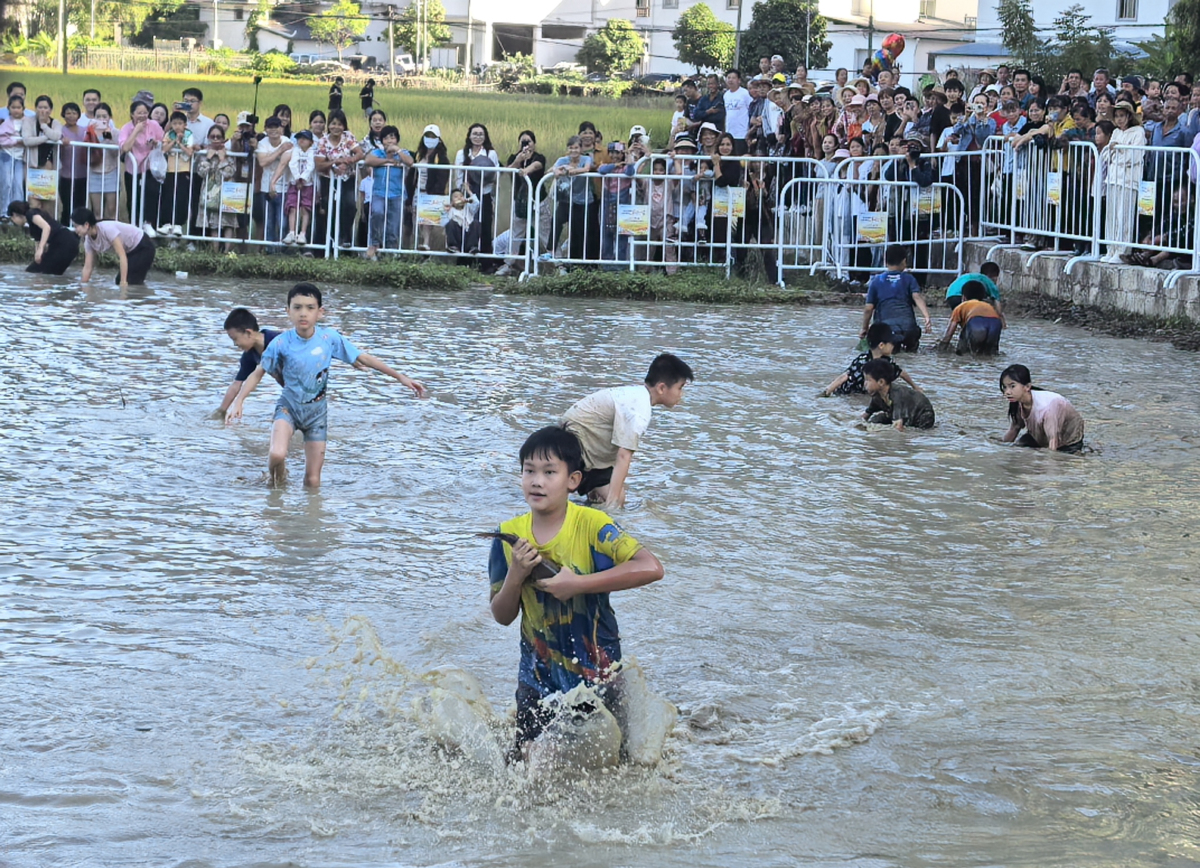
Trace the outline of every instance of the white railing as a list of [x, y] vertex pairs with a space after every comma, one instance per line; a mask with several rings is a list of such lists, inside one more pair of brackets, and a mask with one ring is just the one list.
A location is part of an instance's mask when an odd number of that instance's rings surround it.
[[[995, 136], [980, 151], [925, 155], [918, 185], [903, 169], [906, 154], [841, 160], [832, 170], [811, 159], [742, 157], [736, 183], [719, 184], [708, 156], [653, 154], [630, 164], [571, 177], [554, 176], [551, 166], [536, 187], [516, 169], [418, 164], [410, 167], [359, 168], [345, 180], [315, 178], [308, 190], [284, 180], [265, 192], [255, 154], [235, 153], [213, 160], [205, 149], [160, 177], [112, 143], [74, 142], [0, 150], [0, 196], [44, 205], [65, 221], [74, 207], [87, 205], [102, 219], [121, 219], [152, 227], [162, 242], [300, 252], [332, 257], [365, 253], [502, 261], [510, 268], [536, 274], [548, 267], [591, 266], [618, 270], [720, 267], [728, 274], [753, 254], [781, 284], [789, 270], [857, 277], [880, 268], [886, 244], [908, 244], [914, 273], [955, 275], [962, 269], [964, 241], [981, 240], [1036, 249], [1034, 255], [1067, 254], [1066, 271], [1079, 261], [1100, 258], [1142, 264], [1162, 253], [1193, 260], [1170, 275], [1167, 284], [1200, 271], [1200, 199], [1196, 186], [1200, 157], [1190, 149], [1112, 146], [1101, 152], [1089, 141], [1017, 147]], [[400, 173], [400, 195], [363, 195], [361, 179], [370, 176], [386, 185], [390, 173]], [[459, 185], [476, 188], [464, 211], [451, 208], [449, 193]]]

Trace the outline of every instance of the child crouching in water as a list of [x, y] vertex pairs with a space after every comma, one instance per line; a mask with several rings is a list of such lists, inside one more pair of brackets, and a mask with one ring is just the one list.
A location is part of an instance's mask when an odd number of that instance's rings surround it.
[[868, 421], [877, 424], [891, 424], [898, 430], [903, 430], [907, 427], [926, 429], [932, 428], [935, 423], [935, 415], [931, 403], [923, 393], [895, 383], [896, 376], [894, 362], [882, 359], [873, 359], [862, 366], [866, 391], [873, 397], [863, 417]]
[[980, 281], [968, 281], [962, 289], [962, 301], [955, 307], [946, 331], [938, 346], [939, 351], [948, 349], [957, 327], [962, 328], [956, 354], [989, 355], [999, 352], [999, 342], [1003, 326], [1002, 316], [989, 301], [985, 286]]
[[866, 338], [869, 350], [855, 357], [845, 371], [819, 393], [817, 397], [830, 397], [836, 395], [862, 394], [866, 392], [863, 371], [864, 365], [873, 360], [878, 359], [892, 363], [896, 377], [903, 379], [911, 388], [921, 392], [910, 376], [897, 364], [891, 358], [895, 351], [894, 332], [891, 326], [881, 323], [875, 323], [869, 327]]
[[[520, 657], [517, 692], [517, 736], [508, 760], [526, 759], [528, 746], [554, 717], [544, 700], [554, 694], [567, 692], [582, 683], [599, 686], [599, 694], [620, 725], [624, 721], [620, 697], [611, 684], [606, 685], [622, 655], [619, 630], [608, 594], [647, 585], [662, 578], [665, 571], [658, 559], [601, 511], [571, 503], [569, 497], [582, 480], [583, 463], [582, 448], [574, 434], [553, 425], [533, 433], [520, 448], [521, 488], [531, 511], [501, 524], [500, 531], [520, 538], [511, 546], [497, 538], [493, 544], [489, 560], [491, 610], [496, 622], [507, 626], [520, 615]], [[544, 559], [562, 566], [555, 576], [530, 581], [531, 573]]]
[[1021, 447], [1046, 448], [1062, 452], [1077, 453], [1083, 449], [1084, 423], [1082, 417], [1066, 398], [1057, 393], [1032, 385], [1030, 371], [1025, 365], [1015, 364], [1005, 368], [1000, 377], [1000, 390], [1009, 403], [1010, 428], [1003, 437], [1004, 442], [1012, 442]]

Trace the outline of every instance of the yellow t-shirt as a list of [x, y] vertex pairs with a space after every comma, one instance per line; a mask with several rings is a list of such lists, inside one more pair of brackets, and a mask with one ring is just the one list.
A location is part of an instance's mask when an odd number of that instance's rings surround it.
[[[621, 656], [618, 626], [607, 594], [581, 594], [564, 603], [526, 581], [521, 594], [521, 655], [519, 681], [538, 690], [543, 696], [569, 690], [582, 682], [598, 682]], [[538, 545], [532, 533], [532, 513], [527, 513], [503, 523], [499, 530], [527, 539], [543, 556], [582, 575], [598, 573], [630, 560], [643, 547], [602, 511], [569, 503], [566, 517], [558, 534], [544, 545]], [[492, 597], [502, 588], [512, 555], [510, 545], [495, 539], [488, 564]]]

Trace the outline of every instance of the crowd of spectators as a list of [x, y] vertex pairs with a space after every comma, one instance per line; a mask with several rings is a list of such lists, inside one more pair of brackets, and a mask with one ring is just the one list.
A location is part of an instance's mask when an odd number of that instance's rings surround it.
[[[29, 104], [21, 82], [10, 82], [0, 120], [0, 202], [25, 199], [26, 168], [57, 168], [59, 193], [55, 209], [64, 217], [86, 204], [102, 219], [118, 217], [118, 189], [124, 188], [124, 217], [152, 237], [208, 237], [225, 250], [246, 239], [269, 242], [268, 253], [291, 246], [363, 248], [369, 257], [399, 246], [402, 225], [407, 246], [466, 255], [519, 254], [531, 210], [542, 223], [543, 248], [571, 260], [628, 260], [628, 241], [616, 231], [616, 206], [632, 201], [633, 176], [644, 173], [639, 200], [651, 203], [651, 240], [703, 248], [709, 262], [745, 256], [739, 246], [771, 241], [779, 205], [808, 210], [809, 200], [779, 203], [779, 190], [798, 171], [792, 163], [748, 158], [810, 158], [830, 177], [856, 181], [914, 181], [923, 188], [937, 181], [957, 186], [968, 209], [965, 226], [979, 227], [983, 152], [1003, 137], [1003, 220], [1022, 216], [1048, 169], [1078, 168], [1064, 156], [1047, 157], [1084, 143], [1094, 144], [1099, 162], [1089, 177], [1102, 185], [1105, 207], [1070, 214], [1068, 246], [1083, 252], [1083, 222], [1101, 219], [1107, 240], [1139, 240], [1147, 227], [1135, 214], [1140, 183], [1155, 180], [1162, 210], [1179, 216], [1172, 226], [1154, 226], [1180, 244], [1191, 230], [1195, 159], [1146, 158], [1129, 145], [1192, 149], [1200, 156], [1200, 91], [1186, 72], [1167, 82], [1130, 76], [1114, 81], [1106, 69], [1072, 70], [1055, 88], [1023, 68], [982, 69], [968, 84], [952, 71], [940, 82], [913, 89], [897, 83], [898, 73], [865, 65], [856, 79], [840, 68], [833, 82], [812, 82], [803, 64], [789, 73], [779, 55], [761, 58], [757, 74], [744, 77], [738, 70], [687, 79], [675, 97], [668, 140], [656, 151], [643, 124], [606, 142], [596, 125], [585, 120], [568, 142], [539, 145], [535, 131], [523, 130], [504, 160], [483, 123], [470, 125], [460, 144], [445, 141], [437, 124], [427, 124], [414, 151], [400, 147], [401, 133], [362, 93], [366, 128], [358, 138], [341, 106], [341, 88], [331, 88], [330, 108], [295, 117], [289, 105], [277, 105], [263, 124], [247, 112], [206, 117], [202, 90], [189, 86], [172, 107], [141, 91], [125, 112], [115, 112], [93, 88], [56, 110], [48, 95]], [[413, 218], [417, 195], [444, 198], [441, 231]], [[1110, 242], [1108, 259], [1159, 265], [1141, 251]], [[223, 207], [231, 183], [245, 187], [244, 211]], [[1029, 231], [1026, 246], [1064, 245], [1050, 233]], [[744, 213], [721, 205], [744, 190]], [[864, 211], [881, 207], [867, 190], [860, 194]], [[541, 196], [530, 209], [529, 190]], [[1037, 177], [1017, 182], [1025, 169]], [[513, 169], [510, 177], [486, 170]], [[912, 205], [897, 199], [887, 209]], [[548, 172], [556, 181], [538, 186]]]

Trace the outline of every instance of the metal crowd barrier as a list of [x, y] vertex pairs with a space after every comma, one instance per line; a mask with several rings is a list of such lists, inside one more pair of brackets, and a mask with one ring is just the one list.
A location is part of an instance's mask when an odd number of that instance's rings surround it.
[[[329, 249], [332, 256], [350, 253], [360, 254], [373, 249], [378, 253], [416, 255], [434, 258], [469, 256], [482, 259], [504, 260], [527, 271], [531, 260], [530, 227], [535, 211], [532, 184], [520, 170], [502, 167], [458, 167], [417, 163], [410, 167], [369, 167], [360, 162], [359, 175], [373, 179], [365, 188], [361, 180], [355, 183], [354, 218], [348, 216], [346, 184], [353, 181], [333, 178], [329, 199], [330, 211]], [[428, 193], [421, 189], [421, 178], [431, 172], [447, 172], [445, 192]], [[377, 195], [375, 172], [386, 185], [394, 172], [400, 175], [400, 190], [397, 196]], [[460, 210], [451, 206], [451, 194], [465, 183], [472, 194]], [[415, 179], [417, 190], [410, 185]]]
[[[401, 172], [401, 196], [360, 196], [361, 180], [382, 171], [362, 165], [347, 179], [313, 177], [311, 208], [290, 202], [286, 184], [264, 193], [255, 154], [228, 152], [230, 166], [208, 171], [203, 149], [194, 155], [188, 170], [158, 180], [115, 143], [51, 143], [49, 155], [41, 146], [5, 148], [0, 158], [0, 208], [18, 197], [51, 208], [64, 223], [73, 208], [86, 203], [101, 218], [148, 224], [169, 243], [257, 246], [273, 253], [288, 249], [331, 257], [373, 249], [385, 254], [492, 259], [534, 275], [546, 267], [584, 265], [613, 269], [723, 267], [727, 275], [753, 251], [781, 284], [788, 270], [828, 271], [841, 278], [879, 269], [886, 244], [905, 243], [913, 249], [913, 272], [950, 275], [961, 271], [964, 241], [993, 240], [998, 248], [1027, 242], [1041, 255], [1068, 253], [1066, 272], [1077, 262], [1139, 251], [1192, 257], [1192, 265], [1169, 274], [1167, 285], [1200, 272], [1200, 156], [1192, 149], [1112, 146], [1101, 152], [1089, 141], [1071, 142], [1067, 148], [1028, 145], [1017, 149], [997, 135], [977, 151], [928, 154], [936, 182], [929, 187], [887, 180], [888, 167], [902, 163], [907, 155], [868, 156], [840, 161], [831, 172], [812, 159], [740, 157], [741, 182], [719, 186], [707, 156], [651, 154], [630, 165], [561, 179], [550, 164], [536, 189], [517, 169], [420, 164], [381, 172]], [[449, 207], [449, 192], [465, 183], [488, 195], [475, 197], [470, 220]], [[431, 172], [445, 173], [445, 189], [427, 193], [423, 182]], [[307, 216], [308, 232], [296, 239]]]

